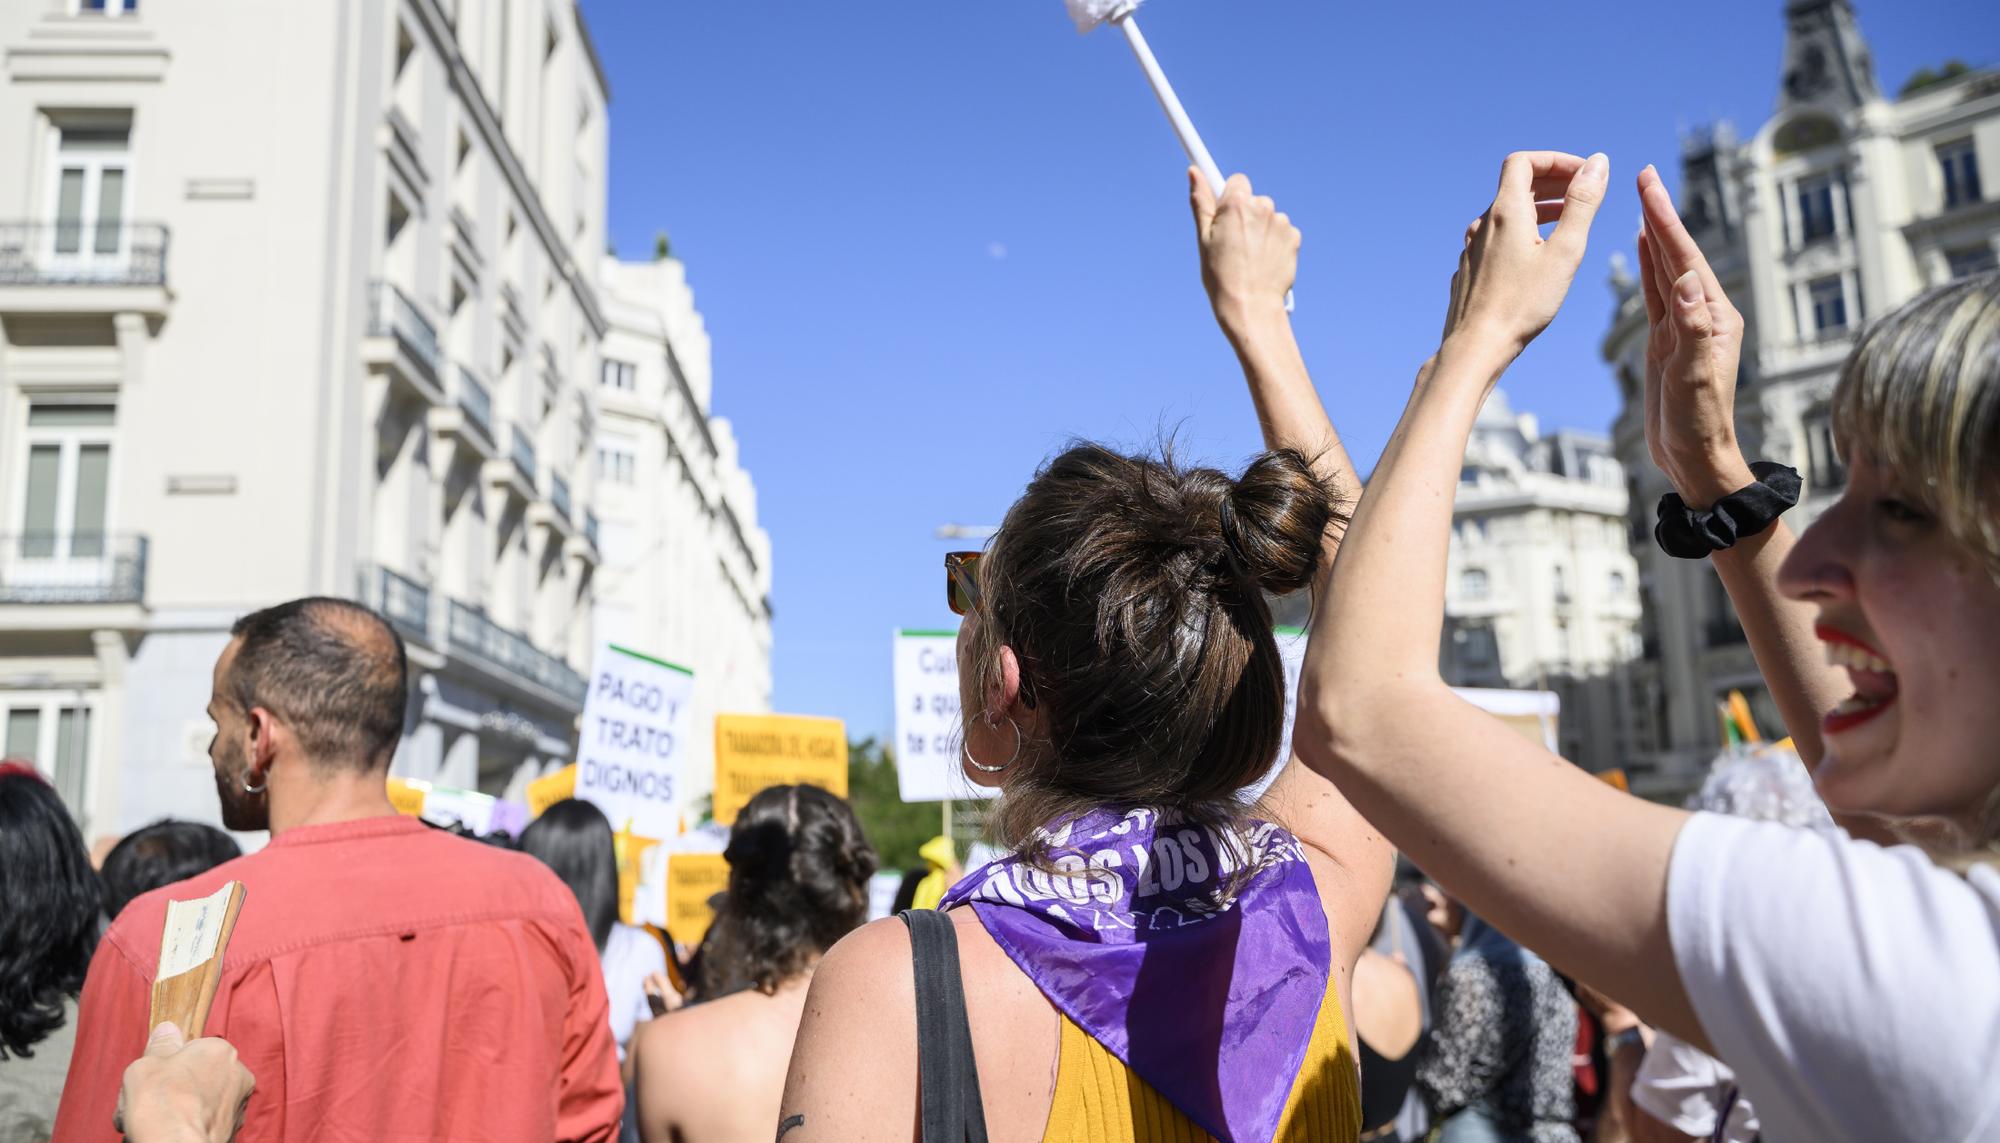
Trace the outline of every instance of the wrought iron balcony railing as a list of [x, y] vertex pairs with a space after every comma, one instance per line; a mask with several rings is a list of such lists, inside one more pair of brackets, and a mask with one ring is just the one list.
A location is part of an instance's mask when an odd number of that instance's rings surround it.
[[566, 520], [572, 519], [572, 502], [570, 488], [565, 478], [559, 474], [551, 473], [551, 500], [557, 512]]
[[432, 594], [429, 587], [386, 567], [375, 566], [363, 569], [363, 589], [365, 601], [406, 634], [429, 642], [431, 637]]
[[368, 335], [379, 337], [394, 337], [408, 348], [412, 355], [435, 375], [440, 361], [440, 348], [435, 328], [410, 299], [395, 285], [383, 280], [373, 280], [369, 288]]
[[492, 398], [489, 388], [474, 370], [461, 363], [454, 363], [452, 371], [452, 392], [457, 405], [466, 417], [488, 441], [495, 441], [492, 414]]
[[538, 648], [524, 635], [500, 626], [483, 613], [455, 600], [449, 602], [448, 637], [452, 650], [474, 656], [492, 667], [512, 674], [560, 695], [580, 709], [587, 691], [586, 679], [564, 661]]
[[168, 228], [158, 223], [107, 222], [89, 225], [63, 221], [0, 223], [0, 285], [165, 286]]
[[512, 426], [511, 458], [515, 466], [531, 488], [537, 484], [537, 461], [534, 446], [525, 432], [518, 426]]
[[148, 546], [147, 538], [141, 535], [93, 533], [36, 533], [0, 535], [0, 604], [63, 604], [140, 603], [144, 600]]

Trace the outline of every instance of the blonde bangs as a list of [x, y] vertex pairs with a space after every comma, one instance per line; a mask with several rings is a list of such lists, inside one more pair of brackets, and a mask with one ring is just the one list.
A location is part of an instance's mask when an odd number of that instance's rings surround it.
[[1834, 432], [1846, 456], [1866, 455], [1875, 466], [1896, 474], [1906, 494], [1939, 518], [1956, 537], [1983, 554], [2000, 577], [2000, 501], [1993, 497], [2000, 489], [2000, 271], [1933, 289], [1883, 319], [1868, 331], [1846, 365], [1833, 400]]

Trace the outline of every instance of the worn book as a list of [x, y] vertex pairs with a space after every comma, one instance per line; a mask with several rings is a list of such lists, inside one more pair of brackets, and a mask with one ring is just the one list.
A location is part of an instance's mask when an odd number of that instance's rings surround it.
[[169, 1020], [176, 1024], [190, 1040], [200, 1037], [220, 980], [226, 948], [246, 893], [243, 883], [231, 880], [205, 898], [168, 901], [157, 969], [152, 988], [148, 1031]]

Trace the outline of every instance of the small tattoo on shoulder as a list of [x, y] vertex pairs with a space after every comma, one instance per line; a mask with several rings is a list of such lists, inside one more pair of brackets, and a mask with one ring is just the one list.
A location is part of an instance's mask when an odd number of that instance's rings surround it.
[[786, 1135], [794, 1129], [803, 1125], [806, 1117], [802, 1114], [793, 1114], [782, 1119], [778, 1127], [776, 1139], [782, 1141]]

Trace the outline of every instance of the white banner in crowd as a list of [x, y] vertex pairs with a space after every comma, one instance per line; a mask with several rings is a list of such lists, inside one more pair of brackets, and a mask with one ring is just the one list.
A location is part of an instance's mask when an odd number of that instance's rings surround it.
[[[1531, 739], [1539, 739], [1552, 751], [1557, 750], [1556, 727], [1560, 709], [1559, 696], [1551, 692], [1466, 688], [1453, 688], [1461, 698], [1489, 712]], [[1273, 628], [1285, 669], [1285, 703], [1281, 743], [1276, 759], [1264, 776], [1241, 792], [1242, 799], [1253, 803], [1261, 797], [1291, 756], [1298, 694], [1307, 637], [1304, 629], [1284, 626]]]
[[935, 802], [953, 798], [995, 797], [999, 791], [975, 786], [963, 776], [958, 754], [960, 708], [955, 632], [901, 630], [894, 637], [894, 682], [896, 709], [894, 752], [901, 798], [906, 802]]
[[678, 837], [690, 726], [692, 671], [607, 642], [596, 654], [579, 737], [576, 796], [601, 808], [616, 831], [627, 828], [638, 837], [666, 840]]

